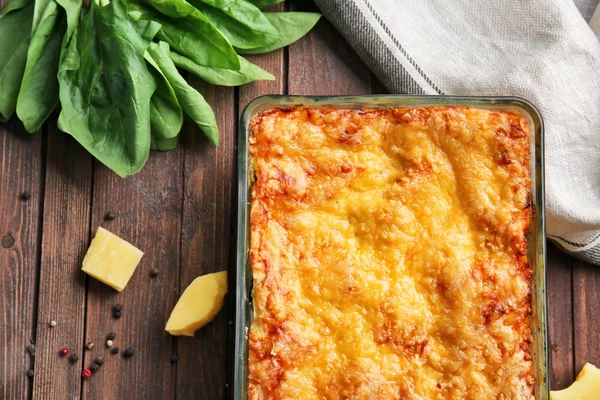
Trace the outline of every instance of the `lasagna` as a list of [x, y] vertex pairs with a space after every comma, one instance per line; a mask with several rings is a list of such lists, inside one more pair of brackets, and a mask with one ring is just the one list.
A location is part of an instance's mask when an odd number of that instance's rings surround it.
[[249, 333], [249, 399], [533, 399], [530, 317], [531, 313], [531, 271], [527, 259], [527, 233], [531, 214], [529, 166], [530, 132], [527, 120], [519, 114], [459, 106], [382, 109], [322, 108], [300, 107], [271, 109], [255, 116], [250, 125], [250, 159], [252, 182], [250, 259], [254, 282], [252, 295], [255, 314]]

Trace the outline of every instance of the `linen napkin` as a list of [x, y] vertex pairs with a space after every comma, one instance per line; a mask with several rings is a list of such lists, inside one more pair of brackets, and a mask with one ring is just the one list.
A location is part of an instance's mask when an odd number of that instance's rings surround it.
[[546, 202], [547, 236], [564, 250], [581, 259], [600, 265], [600, 42], [571, 0], [470, 0], [455, 1], [433, 0], [314, 0], [320, 8], [392, 93], [440, 95], [498, 95], [523, 97], [537, 106], [545, 120]]

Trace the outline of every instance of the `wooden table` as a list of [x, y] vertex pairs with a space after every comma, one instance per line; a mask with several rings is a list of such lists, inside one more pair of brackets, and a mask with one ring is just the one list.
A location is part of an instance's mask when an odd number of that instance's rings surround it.
[[[87, 154], [70, 136], [57, 131], [55, 117], [36, 135], [28, 135], [16, 120], [0, 128], [0, 399], [216, 399], [229, 398], [230, 374], [233, 292], [228, 296], [227, 305], [215, 321], [191, 338], [174, 338], [164, 331], [165, 321], [183, 289], [198, 275], [224, 269], [234, 274], [236, 194], [236, 132], [238, 116], [249, 100], [266, 93], [325, 95], [382, 93], [386, 92], [340, 35], [325, 21], [321, 21], [312, 33], [288, 49], [250, 59], [277, 76], [276, 82], [259, 82], [236, 89], [214, 87], [194, 81], [214, 107], [221, 130], [221, 146], [213, 149], [196, 128], [188, 125], [179, 150], [163, 153], [153, 152], [141, 173], [123, 180]], [[566, 256], [549, 245], [548, 262], [548, 292], [553, 389], [568, 386], [586, 360], [600, 365], [600, 269]], [[119, 293], [80, 272], [82, 258], [98, 226], [103, 226], [135, 244], [146, 254], [125, 291]], [[135, 356], [129, 359], [111, 355], [104, 345], [107, 333], [116, 332], [115, 346], [136, 348]], [[79, 375], [100, 354], [106, 360], [100, 372], [84, 382]], [[36, 343], [35, 372], [33, 379], [26, 376], [33, 363], [25, 350], [30, 343]], [[73, 365], [57, 354], [64, 346], [82, 358]], [[111, 308], [118, 302], [125, 306], [121, 320], [111, 319]], [[97, 345], [91, 352], [82, 350], [89, 340]], [[162, 272], [154, 279], [148, 274], [154, 266]], [[169, 362], [173, 353], [179, 356], [177, 364]], [[58, 322], [55, 328], [48, 327], [51, 320]], [[106, 217], [109, 212], [116, 216], [112, 221]]]

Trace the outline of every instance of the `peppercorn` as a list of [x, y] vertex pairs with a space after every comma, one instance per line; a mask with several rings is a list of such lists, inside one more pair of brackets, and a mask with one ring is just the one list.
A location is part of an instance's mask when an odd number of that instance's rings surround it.
[[32, 357], [35, 357], [35, 345], [33, 344], [31, 344], [27, 346], [27, 350], [28, 354]]
[[112, 349], [111, 352], [111, 353], [116, 355], [117, 354], [119, 353], [119, 349], [120, 348], [116, 347]]
[[103, 357], [97, 357], [94, 361], [94, 363], [100, 365], [98, 366], [102, 366], [104, 362]]
[[171, 364], [175, 364], [178, 360], [178, 356], [174, 354], [170, 357]]
[[51, 321], [50, 321], [49, 325], [52, 329], [53, 328], [57, 325], [57, 322], [53, 320]]
[[116, 319], [120, 319], [122, 316], [122, 312], [118, 311], [114, 311], [116, 312], [113, 312], [113, 318]]
[[112, 332], [111, 332], [107, 335], [107, 339], [110, 340], [114, 340], [116, 337], [116, 333]]
[[75, 363], [79, 361], [79, 356], [75, 354], [74, 354], [70, 356], [69, 355], [69, 360], [71, 363]]
[[26, 201], [30, 199], [32, 195], [31, 194], [29, 191], [25, 191], [21, 193], [19, 197], [21, 201]]
[[92, 350], [94, 347], [95, 346], [93, 342], [89, 342], [86, 344], [86, 348], [89, 350]]
[[31, 378], [32, 377], [34, 376], [34, 371], [33, 369], [29, 369], [26, 373], [27, 376]]
[[68, 349], [66, 348], [62, 348], [59, 353], [62, 357], [66, 357], [69, 353]]
[[134, 350], [132, 348], [128, 348], [124, 351], [123, 356], [126, 358], [132, 357], [134, 354]]
[[116, 304], [113, 309], [114, 312], [121, 312], [123, 308], [123, 305], [121, 304]]
[[98, 372], [99, 368], [100, 370], [100, 365], [99, 365], [95, 363], [93, 363], [90, 367], [91, 372], [94, 373]]
[[106, 346], [109, 347], [111, 347], [113, 345], [113, 341], [111, 340], [107, 340], [106, 342]]
[[111, 210], [104, 215], [104, 221], [111, 221], [115, 219], [116, 217], [116, 216]]
[[155, 277], [159, 275], [160, 273], [160, 271], [156, 268], [152, 268], [151, 272], [150, 273], [151, 277]]
[[92, 376], [92, 371], [89, 369], [84, 369], [82, 372], [82, 376], [85, 380], [86, 379]]

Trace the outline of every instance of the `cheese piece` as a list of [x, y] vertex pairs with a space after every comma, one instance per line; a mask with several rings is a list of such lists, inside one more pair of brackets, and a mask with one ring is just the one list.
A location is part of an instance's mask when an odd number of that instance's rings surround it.
[[193, 336], [194, 332], [211, 321], [220, 310], [223, 304], [224, 297], [227, 292], [227, 270], [222, 272], [214, 273], [201, 276], [195, 279], [186, 289], [175, 306], [167, 323], [165, 329], [173, 335], [180, 336]]
[[99, 227], [83, 261], [82, 271], [108, 285], [120, 292], [124, 289], [134, 272], [143, 254], [139, 249], [117, 236], [101, 227]]
[[586, 363], [573, 384], [568, 388], [558, 391], [551, 391], [551, 400], [596, 400], [600, 398], [600, 369], [589, 363]]

